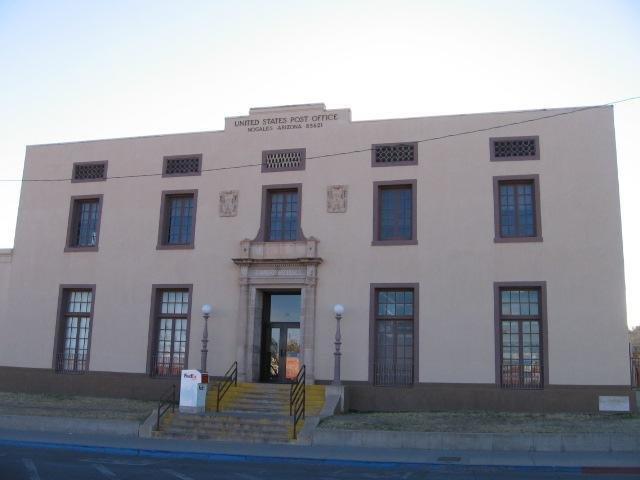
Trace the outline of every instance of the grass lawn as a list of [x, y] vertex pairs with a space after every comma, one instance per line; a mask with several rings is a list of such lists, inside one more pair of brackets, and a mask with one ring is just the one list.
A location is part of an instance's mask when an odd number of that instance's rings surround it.
[[348, 413], [327, 418], [320, 423], [320, 428], [333, 429], [438, 432], [495, 433], [585, 433], [635, 433], [640, 432], [640, 414], [612, 414], [534, 413], [515, 413], [472, 411], [461, 412], [412, 412], [390, 413]]
[[0, 392], [0, 415], [24, 415], [69, 417], [103, 419], [113, 419], [143, 421], [157, 404], [156, 402], [122, 399], [41, 394], [31, 394]]

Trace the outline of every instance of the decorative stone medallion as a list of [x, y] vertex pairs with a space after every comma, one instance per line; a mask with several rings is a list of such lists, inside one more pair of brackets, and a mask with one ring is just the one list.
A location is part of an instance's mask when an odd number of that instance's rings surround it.
[[232, 217], [237, 215], [238, 203], [238, 190], [232, 190], [230, 191], [224, 191], [220, 192], [219, 213], [220, 217]]
[[347, 209], [348, 186], [344, 185], [335, 185], [327, 187], [327, 213], [345, 213]]

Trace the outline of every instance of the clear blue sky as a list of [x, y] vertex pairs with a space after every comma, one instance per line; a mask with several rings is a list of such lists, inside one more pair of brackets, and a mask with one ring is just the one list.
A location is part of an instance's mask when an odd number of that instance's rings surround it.
[[[321, 101], [331, 108], [351, 107], [354, 120], [597, 104], [640, 94], [640, 1], [376, 1], [187, 1], [0, 1], [0, 178], [20, 178], [26, 144], [176, 132], [223, 129], [224, 116], [247, 114], [249, 107]], [[635, 209], [640, 206], [640, 101], [620, 105], [615, 108], [622, 207], [629, 325], [640, 325], [640, 218]], [[20, 183], [0, 183], [0, 248], [13, 246]]]

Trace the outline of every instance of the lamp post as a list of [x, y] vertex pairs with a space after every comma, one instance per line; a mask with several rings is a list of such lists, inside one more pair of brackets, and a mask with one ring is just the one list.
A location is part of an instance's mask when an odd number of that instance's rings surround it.
[[201, 360], [201, 372], [206, 372], [207, 358], [208, 351], [207, 347], [208, 339], [208, 320], [210, 316], [212, 310], [212, 306], [208, 304], [203, 304], [201, 310], [204, 321], [204, 325], [202, 341]]
[[335, 339], [334, 366], [334, 376], [332, 384], [337, 386], [341, 385], [340, 376], [341, 378], [340, 367], [341, 354], [340, 350], [342, 341], [341, 343], [340, 321], [344, 312], [344, 307], [340, 304], [336, 304], [334, 307], [334, 312], [337, 324]]

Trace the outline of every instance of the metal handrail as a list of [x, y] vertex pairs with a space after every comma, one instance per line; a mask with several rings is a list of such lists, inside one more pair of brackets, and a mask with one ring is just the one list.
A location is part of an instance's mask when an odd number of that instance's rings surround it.
[[160, 421], [162, 416], [171, 408], [172, 413], [175, 412], [176, 398], [176, 387], [174, 383], [166, 392], [161, 398], [158, 405], [157, 412], [156, 431], [160, 431]]
[[222, 380], [217, 384], [217, 391], [216, 412], [220, 412], [220, 405], [221, 401], [231, 386], [232, 384], [237, 387], [237, 368], [238, 364], [236, 360], [227, 371], [224, 376]]
[[293, 439], [297, 439], [297, 425], [299, 421], [305, 419], [306, 391], [306, 369], [305, 365], [302, 365], [294, 381], [291, 385], [290, 394], [290, 411], [289, 415], [294, 417], [293, 420]]

